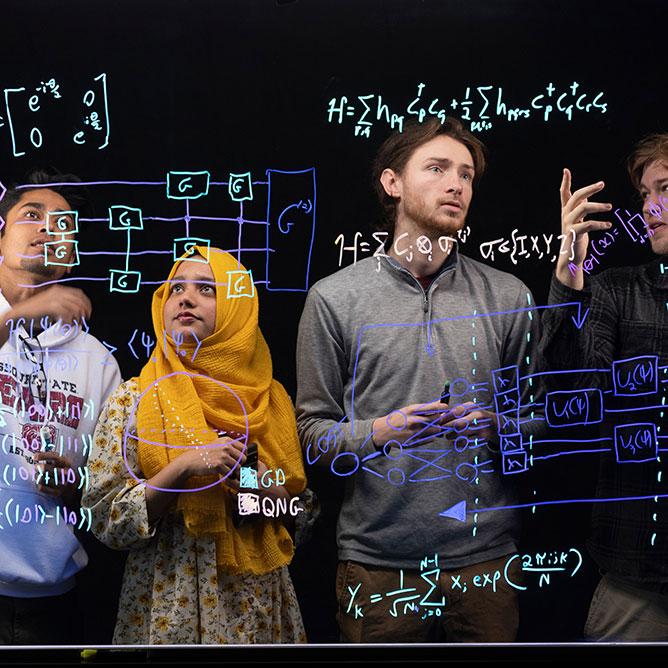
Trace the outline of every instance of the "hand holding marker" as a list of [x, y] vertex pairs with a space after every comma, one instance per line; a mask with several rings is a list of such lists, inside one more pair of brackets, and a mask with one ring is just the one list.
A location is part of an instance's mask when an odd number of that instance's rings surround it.
[[42, 447], [45, 452], [47, 452], [55, 450], [55, 445], [51, 442], [50, 431], [48, 427], [44, 425], [40, 429], [40, 435], [42, 443]]
[[448, 404], [450, 400], [450, 381], [446, 381], [445, 384], [444, 389], [439, 403]]
[[[441, 404], [449, 404], [450, 398], [450, 381], [446, 381], [444, 387], [440, 401]], [[445, 414], [442, 414], [441, 417], [442, 419]]]

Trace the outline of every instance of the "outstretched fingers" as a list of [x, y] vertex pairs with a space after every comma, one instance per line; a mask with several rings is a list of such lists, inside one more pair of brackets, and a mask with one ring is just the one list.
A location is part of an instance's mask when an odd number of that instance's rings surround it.
[[566, 206], [571, 197], [572, 197], [571, 188], [572, 177], [569, 169], [565, 168], [563, 172], [562, 180], [560, 188], [561, 205], [563, 209]]

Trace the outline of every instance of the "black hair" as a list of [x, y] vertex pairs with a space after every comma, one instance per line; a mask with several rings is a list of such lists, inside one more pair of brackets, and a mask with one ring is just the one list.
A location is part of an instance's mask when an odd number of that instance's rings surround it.
[[67, 174], [51, 169], [36, 168], [27, 173], [22, 183], [15, 183], [9, 187], [0, 201], [0, 216], [3, 222], [0, 231], [0, 235], [4, 234], [4, 230], [7, 214], [20, 200], [26, 192], [45, 188], [57, 193], [66, 200], [71, 210], [80, 211], [89, 205], [89, 198], [85, 188], [74, 184], [81, 183], [81, 179], [73, 174]]

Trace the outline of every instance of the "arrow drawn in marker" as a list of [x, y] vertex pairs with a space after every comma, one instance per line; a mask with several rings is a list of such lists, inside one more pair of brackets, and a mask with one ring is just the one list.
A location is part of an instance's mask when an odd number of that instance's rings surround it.
[[578, 312], [577, 319], [575, 316], [571, 316], [571, 318], [578, 329], [581, 329], [588, 314], [589, 310], [588, 307], [582, 315], [582, 305], [578, 303]]
[[466, 501], [464, 500], [458, 502], [438, 514], [438, 516], [448, 517], [465, 523], [466, 519], [466, 515], [492, 511], [525, 508], [538, 506], [555, 505], [582, 503], [596, 503], [658, 499], [659, 498], [668, 498], [668, 494], [650, 494], [652, 495], [623, 497], [598, 498], [584, 499], [570, 499], [546, 501], [535, 501], [531, 503], [485, 508], [476, 508], [473, 510], [466, 510]]

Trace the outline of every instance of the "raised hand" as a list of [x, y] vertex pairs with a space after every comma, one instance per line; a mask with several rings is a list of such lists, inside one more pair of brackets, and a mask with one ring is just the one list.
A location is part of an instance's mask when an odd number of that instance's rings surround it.
[[64, 286], [55, 285], [38, 292], [33, 296], [21, 301], [12, 308], [12, 315], [15, 319], [24, 318], [27, 324], [32, 319], [37, 325], [44, 316], [48, 316], [52, 322], [60, 320], [65, 323], [81, 322], [83, 318], [87, 319], [91, 316], [92, 306], [90, 300], [81, 289]]
[[[602, 180], [571, 193], [571, 183], [572, 179], [570, 170], [564, 169], [560, 190], [561, 206], [561, 231], [564, 236], [564, 241], [557, 261], [556, 276], [563, 284], [580, 291], [584, 286], [584, 282], [582, 268], [587, 252], [589, 241], [589, 232], [609, 229], [612, 224], [607, 221], [585, 220], [586, 215], [609, 211], [612, 207], [610, 203], [590, 202], [589, 198], [602, 190], [605, 184]], [[574, 276], [568, 264], [576, 265], [577, 269]], [[572, 248], [572, 252], [563, 252], [565, 248]]]

